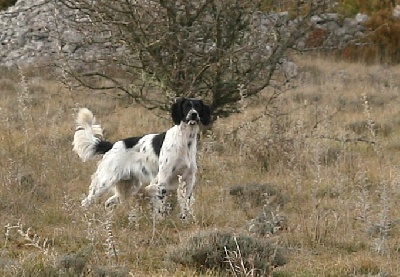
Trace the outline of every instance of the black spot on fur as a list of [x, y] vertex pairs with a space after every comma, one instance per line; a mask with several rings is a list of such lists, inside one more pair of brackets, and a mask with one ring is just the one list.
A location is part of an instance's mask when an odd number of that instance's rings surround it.
[[113, 143], [112, 143], [108, 141], [102, 140], [98, 142], [95, 147], [96, 147], [96, 153], [103, 154], [104, 154], [110, 150], [113, 146]]
[[176, 166], [173, 166], [172, 170], [173, 174], [176, 170]]
[[188, 142], [188, 148], [191, 148], [192, 142]]
[[183, 109], [182, 107], [185, 100], [185, 98], [178, 98], [175, 103], [171, 106], [171, 114], [173, 121], [176, 125], [179, 125], [182, 119], [183, 120], [184, 118]]
[[142, 152], [146, 152], [146, 147], [145, 145], [142, 149]]
[[142, 137], [133, 137], [129, 138], [123, 139], [123, 141], [127, 149], [130, 148], [134, 147], [139, 141]]
[[142, 173], [147, 176], [148, 174], [149, 176], [149, 173], [144, 165], [141, 169]]
[[165, 132], [155, 135], [152, 141], [152, 146], [157, 156], [159, 156], [163, 143], [165, 139], [166, 132]]
[[206, 126], [210, 124], [211, 122], [211, 120], [212, 112], [210, 107], [202, 102], [200, 100], [202, 108], [200, 112], [200, 119], [203, 125]]

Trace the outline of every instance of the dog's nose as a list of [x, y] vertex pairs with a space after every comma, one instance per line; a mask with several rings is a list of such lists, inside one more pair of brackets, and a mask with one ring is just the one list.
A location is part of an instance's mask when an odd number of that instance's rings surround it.
[[189, 119], [194, 120], [198, 119], [198, 113], [196, 112], [192, 112], [190, 117], [192, 117]]

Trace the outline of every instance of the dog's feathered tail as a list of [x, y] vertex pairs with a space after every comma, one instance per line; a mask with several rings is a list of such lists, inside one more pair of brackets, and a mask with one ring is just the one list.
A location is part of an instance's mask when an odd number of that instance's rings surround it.
[[108, 151], [112, 148], [113, 144], [105, 140], [103, 136], [103, 131], [100, 125], [96, 124], [94, 115], [89, 109], [85, 108], [81, 108], [78, 113], [76, 119], [76, 127], [73, 142], [73, 151], [75, 151], [81, 159], [85, 162], [97, 155], [106, 153]]

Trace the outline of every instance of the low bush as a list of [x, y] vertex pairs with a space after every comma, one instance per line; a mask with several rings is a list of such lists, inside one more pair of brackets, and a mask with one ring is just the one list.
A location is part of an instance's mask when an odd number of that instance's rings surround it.
[[4, 10], [13, 5], [18, 1], [16, 0], [0, 0], [0, 10]]
[[365, 24], [366, 28], [370, 30], [371, 34], [366, 37], [362, 42], [360, 46], [351, 45], [347, 47], [341, 52], [341, 56], [347, 59], [355, 61], [363, 61], [371, 63], [375, 62], [394, 63], [400, 62], [400, 20], [393, 17], [394, 1], [386, 0], [366, 0], [342, 0], [339, 6], [338, 11], [346, 17], [353, 17], [355, 14], [360, 13], [368, 14], [370, 18]]
[[245, 235], [240, 235], [236, 236], [228, 232], [216, 231], [208, 231], [199, 233], [190, 238], [186, 244], [173, 250], [168, 253], [168, 259], [174, 262], [185, 266], [194, 268], [199, 271], [203, 271], [209, 269], [221, 271], [232, 271], [236, 275], [239, 271], [243, 274], [247, 274], [251, 273], [251, 276], [268, 276], [273, 268], [286, 264], [286, 259], [281, 249], [275, 245], [264, 240]]

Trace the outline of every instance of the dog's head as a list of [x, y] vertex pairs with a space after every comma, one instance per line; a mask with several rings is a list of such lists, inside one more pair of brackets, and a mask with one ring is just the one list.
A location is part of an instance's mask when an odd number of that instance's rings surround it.
[[209, 106], [203, 103], [203, 101], [198, 99], [192, 98], [178, 98], [172, 106], [171, 111], [172, 118], [175, 124], [178, 125], [182, 122], [184, 122], [190, 125], [196, 125], [200, 122], [206, 126], [210, 124], [211, 120], [211, 110]]

